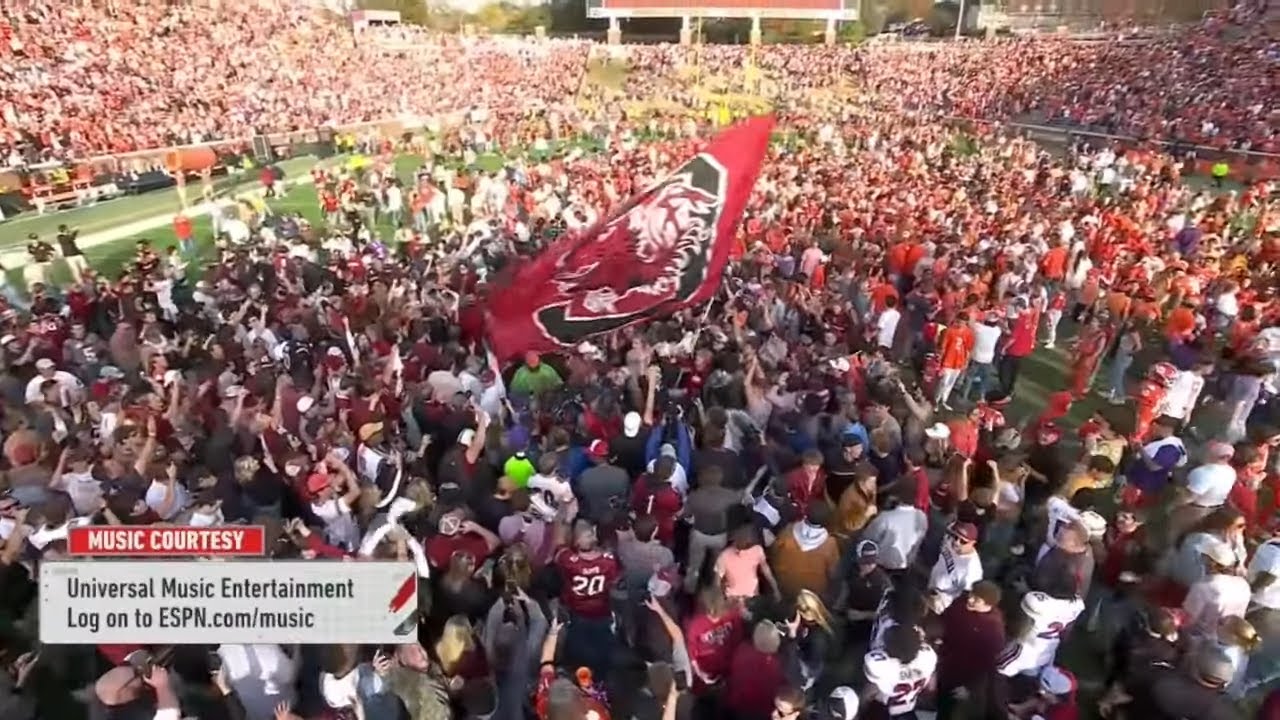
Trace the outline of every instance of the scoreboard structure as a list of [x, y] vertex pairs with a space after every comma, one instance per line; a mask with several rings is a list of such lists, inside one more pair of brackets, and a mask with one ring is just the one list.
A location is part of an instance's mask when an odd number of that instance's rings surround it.
[[697, 18], [804, 19], [839, 21], [857, 20], [859, 0], [587, 0], [587, 17], [608, 19], [612, 21], [631, 18], [674, 17]]

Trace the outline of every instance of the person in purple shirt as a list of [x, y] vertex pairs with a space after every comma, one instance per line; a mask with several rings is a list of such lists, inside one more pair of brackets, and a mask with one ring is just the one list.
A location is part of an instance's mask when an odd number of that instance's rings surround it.
[[1134, 455], [1126, 470], [1126, 481], [1141, 490], [1144, 495], [1161, 492], [1168, 483], [1175, 468], [1185, 464], [1187, 457], [1186, 449], [1181, 440], [1173, 434], [1179, 421], [1168, 416], [1161, 416], [1152, 422], [1150, 439], [1144, 444], [1134, 440], [1132, 447]]
[[1188, 224], [1176, 234], [1173, 241], [1174, 245], [1174, 249], [1184, 257], [1190, 257], [1196, 250], [1202, 235], [1201, 231], [1198, 227]]

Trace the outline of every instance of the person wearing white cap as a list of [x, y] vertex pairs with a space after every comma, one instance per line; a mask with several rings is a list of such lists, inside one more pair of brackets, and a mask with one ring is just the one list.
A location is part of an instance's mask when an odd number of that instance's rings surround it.
[[634, 478], [645, 472], [647, 463], [646, 452], [654, 410], [654, 404], [659, 370], [656, 366], [649, 368], [647, 376], [648, 385], [645, 409], [643, 414], [633, 411], [626, 413], [623, 419], [622, 433], [611, 439], [609, 448], [611, 456], [616, 464], [628, 472]]
[[1237, 557], [1231, 547], [1224, 543], [1217, 542], [1208, 544], [1203, 550], [1206, 575], [1191, 586], [1182, 606], [1187, 616], [1187, 629], [1194, 635], [1212, 638], [1216, 633], [1220, 618], [1234, 615], [1243, 617], [1247, 611], [1252, 592], [1248, 581], [1236, 573]]
[[850, 686], [841, 686], [836, 688], [824, 699], [820, 703], [814, 720], [853, 720], [858, 714], [860, 706], [860, 700], [858, 695]]
[[66, 371], [57, 369], [56, 364], [53, 360], [46, 358], [41, 358], [34, 363], [38, 374], [28, 382], [25, 389], [25, 401], [29, 404], [42, 401], [44, 397], [43, 387], [46, 382], [52, 381], [56, 383], [59, 391], [59, 404], [67, 405], [68, 394], [78, 392], [83, 389], [83, 384], [76, 376]]
[[1237, 473], [1230, 463], [1234, 455], [1234, 449], [1230, 444], [1214, 441], [1206, 444], [1204, 462], [1188, 473], [1185, 486], [1179, 488], [1179, 499], [1182, 503], [1171, 512], [1168, 531], [1170, 537], [1180, 537], [1185, 530], [1193, 526], [1216, 509], [1224, 505], [1237, 480]]

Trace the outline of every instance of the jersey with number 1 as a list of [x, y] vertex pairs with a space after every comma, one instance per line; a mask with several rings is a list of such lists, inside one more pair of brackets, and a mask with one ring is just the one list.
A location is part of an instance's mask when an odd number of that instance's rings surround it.
[[920, 695], [928, 686], [935, 672], [938, 660], [935, 652], [929, 645], [922, 645], [918, 654], [911, 662], [905, 663], [881, 650], [873, 650], [865, 655], [864, 668], [865, 676], [875, 689], [874, 699], [885, 706], [890, 717], [900, 715], [913, 711]]
[[1039, 592], [1032, 592], [1033, 598], [1024, 599], [1023, 608], [1030, 606], [1036, 609], [1026, 611], [1030, 620], [1030, 626], [1021, 636], [1008, 644], [997, 660], [998, 671], [1009, 678], [1018, 674], [1035, 674], [1053, 661], [1064, 632], [1084, 610], [1085, 604], [1079, 597], [1068, 600], [1055, 598]]
[[561, 600], [568, 609], [577, 616], [589, 618], [607, 618], [610, 614], [610, 597], [611, 591], [620, 573], [620, 567], [615, 555], [606, 551], [599, 551], [588, 556], [569, 548], [563, 548], [556, 556], [555, 563], [559, 570], [562, 582]]

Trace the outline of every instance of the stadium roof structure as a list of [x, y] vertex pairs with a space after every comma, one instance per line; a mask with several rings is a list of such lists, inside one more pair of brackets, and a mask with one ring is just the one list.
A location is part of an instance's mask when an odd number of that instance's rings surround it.
[[858, 18], [859, 0], [586, 0], [588, 17], [613, 19], [666, 17], [727, 18], [797, 19], [854, 20]]

